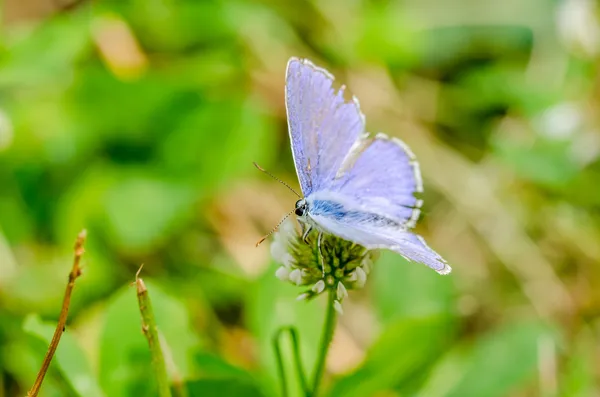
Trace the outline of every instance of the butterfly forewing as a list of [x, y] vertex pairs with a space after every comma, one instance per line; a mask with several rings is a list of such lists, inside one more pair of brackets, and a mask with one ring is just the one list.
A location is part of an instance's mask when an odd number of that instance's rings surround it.
[[289, 130], [295, 164], [301, 187], [305, 196], [330, 186], [345, 157], [358, 138], [364, 131], [364, 119], [356, 101], [344, 101], [343, 88], [336, 92], [332, 85], [333, 77], [326, 71], [315, 66], [310, 61], [293, 58], [288, 63], [286, 79], [286, 104]]

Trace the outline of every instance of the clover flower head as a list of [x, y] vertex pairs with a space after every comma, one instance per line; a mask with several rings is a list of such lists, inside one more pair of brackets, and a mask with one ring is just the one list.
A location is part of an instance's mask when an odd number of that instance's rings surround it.
[[281, 264], [274, 275], [281, 280], [298, 286], [309, 287], [298, 296], [298, 300], [312, 299], [327, 290], [334, 290], [336, 299], [333, 305], [337, 311], [342, 312], [341, 302], [348, 296], [348, 290], [363, 288], [373, 265], [376, 253], [356, 244], [325, 233], [319, 239], [319, 231], [314, 231], [308, 236], [307, 243], [303, 240], [293, 221], [289, 220], [284, 222], [275, 234], [271, 249], [271, 253], [275, 261]]

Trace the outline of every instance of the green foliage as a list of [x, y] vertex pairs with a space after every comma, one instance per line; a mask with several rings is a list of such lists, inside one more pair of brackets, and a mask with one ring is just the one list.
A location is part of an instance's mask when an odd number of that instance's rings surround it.
[[[150, 354], [146, 340], [142, 335], [140, 315], [134, 288], [126, 288], [115, 294], [108, 302], [99, 347], [99, 373], [100, 381], [107, 394], [113, 396], [150, 395], [155, 386], [152, 382], [148, 382], [148, 374], [152, 372], [150, 362]], [[194, 351], [202, 346], [190, 327], [188, 310], [175, 296], [162, 292], [158, 286], [147, 282], [157, 323], [166, 343], [165, 354], [183, 376], [193, 373]]]
[[204, 379], [191, 382], [186, 385], [189, 393], [190, 397], [215, 396], [222, 396], [226, 397], [231, 396], [238, 396], [261, 397], [265, 396], [253, 385], [246, 383], [236, 378], [230, 379], [224, 378], [222, 379]]
[[[511, 324], [511, 326], [497, 331], [477, 342], [470, 352], [466, 353], [463, 379], [458, 380], [446, 395], [455, 397], [469, 395], [480, 395], [485, 394], [491, 397], [508, 395], [520, 385], [533, 380], [537, 374], [538, 369], [538, 350], [544, 338], [552, 338], [547, 329], [539, 324]], [[550, 343], [554, 342], [550, 339]]]
[[334, 386], [331, 392], [331, 396], [359, 396], [372, 395], [380, 391], [392, 389], [396, 386], [402, 386], [411, 382], [413, 377], [419, 377], [421, 371], [425, 370], [428, 364], [441, 354], [449, 341], [444, 324], [438, 317], [429, 317], [429, 318], [401, 320], [387, 326], [385, 331], [369, 350], [366, 359], [359, 369], [338, 381]]
[[[61, 340], [60, 349], [57, 351], [53, 362], [55, 366], [59, 368], [60, 373], [71, 389], [73, 394], [83, 396], [99, 397], [104, 395], [92, 370], [89, 361], [75, 339], [67, 332]], [[25, 332], [39, 339], [45, 343], [39, 344], [39, 358], [43, 357], [46, 349], [52, 339], [56, 327], [55, 324], [42, 322], [40, 318], [34, 315], [30, 315], [24, 320], [23, 328]]]
[[384, 252], [376, 263], [371, 290], [376, 304], [375, 309], [381, 320], [385, 324], [390, 324], [400, 319], [430, 316], [439, 316], [446, 319], [450, 328], [454, 314], [455, 298], [455, 292], [452, 277], [440, 277], [425, 267], [411, 263], [390, 252]]
[[[303, 288], [283, 283], [274, 276], [278, 267], [268, 259], [268, 240], [258, 249], [252, 245], [292, 208], [296, 198], [253, 168], [253, 160], [296, 188], [284, 106], [284, 66], [290, 56], [305, 56], [331, 71], [361, 102], [368, 129], [400, 137], [415, 151], [424, 174], [423, 213], [416, 230], [453, 265], [454, 273], [445, 277], [387, 251], [374, 261], [364, 290], [349, 291], [333, 342], [321, 394], [335, 396], [417, 396], [438, 397], [553, 396], [580, 397], [598, 395], [597, 318], [600, 252], [600, 151], [597, 77], [599, 16], [593, 2], [511, 1], [305, 2], [102, 0], [61, 8], [67, 1], [0, 1], [0, 396], [24, 396], [35, 378], [57, 320], [70, 263], [73, 238], [85, 226], [89, 234], [82, 275], [76, 282], [66, 329], [41, 391], [43, 396], [154, 396], [156, 389], [133, 287], [128, 287], [142, 262], [164, 346], [170, 378], [191, 396], [277, 396], [280, 389], [272, 343], [273, 333], [282, 326], [297, 327], [302, 363], [309, 379], [313, 375], [324, 314], [324, 297], [301, 303], [295, 299], [322, 276], [319, 269]], [[291, 341], [282, 337], [282, 352], [291, 397], [302, 395], [293, 368]], [[295, 252], [314, 264], [316, 250], [300, 242]]]

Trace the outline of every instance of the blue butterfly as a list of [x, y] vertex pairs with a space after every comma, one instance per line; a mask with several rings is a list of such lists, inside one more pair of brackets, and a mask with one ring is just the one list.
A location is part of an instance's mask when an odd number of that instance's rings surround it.
[[319, 230], [319, 239], [322, 233], [328, 233], [371, 249], [388, 249], [398, 253], [408, 260], [423, 263], [441, 274], [448, 274], [452, 269], [441, 256], [427, 246], [423, 238], [411, 232], [419, 216], [422, 203], [414, 194], [423, 192], [419, 165], [410, 149], [401, 140], [381, 134], [370, 136], [365, 131], [365, 120], [356, 98], [349, 102], [345, 101], [343, 86], [336, 92], [332, 86], [334, 78], [330, 73], [304, 59], [291, 58], [287, 65], [285, 94], [289, 131], [295, 165], [304, 198], [297, 200], [294, 213], [305, 226], [304, 239], [312, 229]]

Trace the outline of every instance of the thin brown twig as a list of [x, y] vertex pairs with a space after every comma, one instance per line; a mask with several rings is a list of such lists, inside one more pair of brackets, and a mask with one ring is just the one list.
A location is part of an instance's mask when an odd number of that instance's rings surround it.
[[69, 274], [69, 277], [58, 322], [47, 352], [45, 356], [41, 367], [34, 383], [27, 395], [29, 397], [36, 397], [38, 394], [53, 357], [60, 341], [61, 336], [65, 329], [71, 299], [71, 295], [77, 278], [82, 274], [80, 266], [80, 261], [85, 251], [84, 244], [87, 236], [87, 232], [84, 228], [77, 237], [74, 249], [74, 258], [72, 270]]

